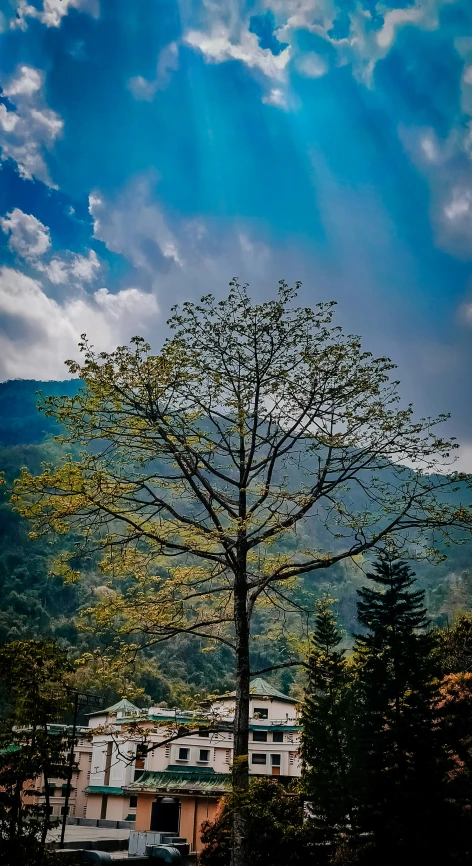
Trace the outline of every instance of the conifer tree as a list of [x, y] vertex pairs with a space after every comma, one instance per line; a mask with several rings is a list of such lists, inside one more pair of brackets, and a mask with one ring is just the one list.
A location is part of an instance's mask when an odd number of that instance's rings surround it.
[[318, 838], [322, 842], [334, 842], [337, 836], [352, 819], [352, 806], [350, 792], [349, 732], [352, 703], [349, 671], [344, 650], [339, 648], [342, 637], [332, 610], [333, 601], [326, 597], [318, 601], [312, 649], [309, 658], [309, 682], [302, 710], [302, 722], [303, 730], [301, 750], [305, 791], [310, 802]]
[[366, 632], [356, 637], [356, 658], [358, 673], [359, 718], [357, 740], [357, 777], [360, 800], [360, 828], [372, 838], [374, 858], [381, 858], [382, 865], [399, 862], [399, 856], [416, 856], [419, 862], [441, 862], [439, 832], [441, 824], [441, 764], [439, 747], [435, 740], [434, 725], [435, 674], [432, 652], [432, 636], [428, 629], [423, 591], [413, 591], [414, 574], [405, 562], [385, 553], [374, 565], [369, 577], [376, 585], [359, 591], [358, 618]]

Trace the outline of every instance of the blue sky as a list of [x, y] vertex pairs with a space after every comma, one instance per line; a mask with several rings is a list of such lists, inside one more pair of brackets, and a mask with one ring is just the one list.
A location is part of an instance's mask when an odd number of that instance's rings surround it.
[[469, 0], [426, 0], [387, 2], [343, 0], [198, 0], [0, 0], [0, 378], [64, 378], [63, 360], [74, 355], [79, 334], [87, 332], [99, 348], [110, 349], [139, 332], [159, 346], [170, 305], [209, 290], [221, 295], [234, 275], [250, 283], [255, 298], [271, 296], [279, 278], [303, 281], [302, 302], [337, 299], [339, 320], [348, 330], [363, 334], [367, 349], [392, 356], [399, 365], [405, 399], [414, 401], [420, 414], [453, 413], [452, 429], [463, 444], [462, 465], [472, 468], [470, 368], [472, 357], [472, 6]]

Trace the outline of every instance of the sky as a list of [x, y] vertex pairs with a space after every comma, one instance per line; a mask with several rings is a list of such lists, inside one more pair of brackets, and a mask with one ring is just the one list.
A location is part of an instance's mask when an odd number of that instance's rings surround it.
[[255, 300], [273, 297], [279, 279], [302, 280], [301, 303], [337, 300], [337, 318], [347, 331], [362, 335], [366, 349], [396, 361], [404, 400], [413, 402], [420, 417], [452, 412], [448, 432], [459, 437], [461, 468], [472, 471], [472, 3], [468, 0], [339, 0], [30, 0], [0, 0], [0, 378], [65, 379], [64, 360], [76, 356], [80, 334], [86, 333], [99, 350], [110, 350], [140, 333], [157, 349], [165, 335], [170, 306], [210, 291], [223, 297], [232, 276], [249, 283]]

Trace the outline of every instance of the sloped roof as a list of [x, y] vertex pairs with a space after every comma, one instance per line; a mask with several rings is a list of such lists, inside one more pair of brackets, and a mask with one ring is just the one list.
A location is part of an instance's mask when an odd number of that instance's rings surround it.
[[224, 774], [216, 773], [213, 768], [184, 767], [171, 765], [164, 771], [147, 771], [137, 780], [126, 786], [126, 792], [156, 793], [161, 792], [195, 792], [209, 794], [221, 795], [231, 790], [231, 773]]
[[256, 678], [250, 682], [250, 696], [256, 696], [265, 697], [265, 696], [277, 698], [291, 703], [296, 703], [293, 699], [281, 692], [275, 688], [262, 678]]
[[123, 699], [115, 704], [107, 708], [96, 711], [90, 714], [90, 716], [94, 716], [107, 715], [113, 714], [119, 711], [123, 712], [124, 714], [129, 713], [135, 714], [136, 713], [141, 713], [141, 710], [126, 699]]
[[[296, 704], [295, 700], [279, 691], [265, 680], [259, 677], [250, 681], [250, 697], [273, 698], [287, 703]], [[233, 692], [228, 695], [216, 698], [216, 702], [230, 698], [234, 698], [237, 692]]]
[[97, 794], [118, 795], [118, 796], [123, 794], [123, 788], [110, 786], [101, 785], [93, 786], [87, 786], [84, 793], [91, 794]]

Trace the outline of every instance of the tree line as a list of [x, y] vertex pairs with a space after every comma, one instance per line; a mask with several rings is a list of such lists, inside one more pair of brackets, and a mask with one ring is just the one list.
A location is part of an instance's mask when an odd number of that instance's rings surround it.
[[[234, 810], [247, 813], [247, 843], [254, 866], [300, 866], [309, 862], [321, 866], [375, 866], [393, 866], [401, 861], [435, 864], [468, 864], [472, 848], [472, 615], [462, 614], [451, 628], [431, 629], [424, 605], [424, 593], [416, 589], [413, 570], [390, 550], [383, 553], [367, 574], [368, 584], [359, 591], [358, 610], [359, 630], [352, 653], [342, 648], [343, 634], [336, 621], [334, 601], [327, 597], [318, 600], [307, 668], [306, 690], [300, 707], [302, 776], [288, 782], [266, 777], [253, 777], [243, 794], [236, 788], [222, 800], [217, 820], [203, 824], [201, 866], [230, 866]], [[44, 866], [55, 858], [46, 847], [46, 834], [55, 824], [48, 802], [47, 777], [65, 771], [66, 743], [61, 735], [48, 733], [48, 724], [63, 719], [70, 708], [69, 686], [74, 683], [71, 665], [63, 651], [49, 641], [15, 641], [0, 648], [0, 681], [4, 700], [0, 728], [0, 862]], [[44, 781], [44, 798], [33, 786], [37, 776]]]
[[[472, 846], [472, 616], [463, 614], [450, 629], [431, 630], [424, 605], [424, 593], [414, 589], [414, 575], [409, 566], [389, 552], [376, 561], [367, 576], [370, 583], [359, 592], [358, 615], [360, 630], [351, 656], [341, 648], [342, 636], [329, 597], [319, 600], [309, 660], [309, 680], [301, 709], [303, 766], [301, 782], [285, 786], [272, 779], [253, 779], [244, 804], [250, 815], [250, 844], [254, 866], [351, 864], [392, 866], [402, 862], [437, 864], [469, 864]], [[234, 794], [226, 797], [218, 819], [204, 827], [203, 838], [208, 845], [201, 858], [202, 866], [228, 866], [230, 859], [230, 822], [236, 799]]]

